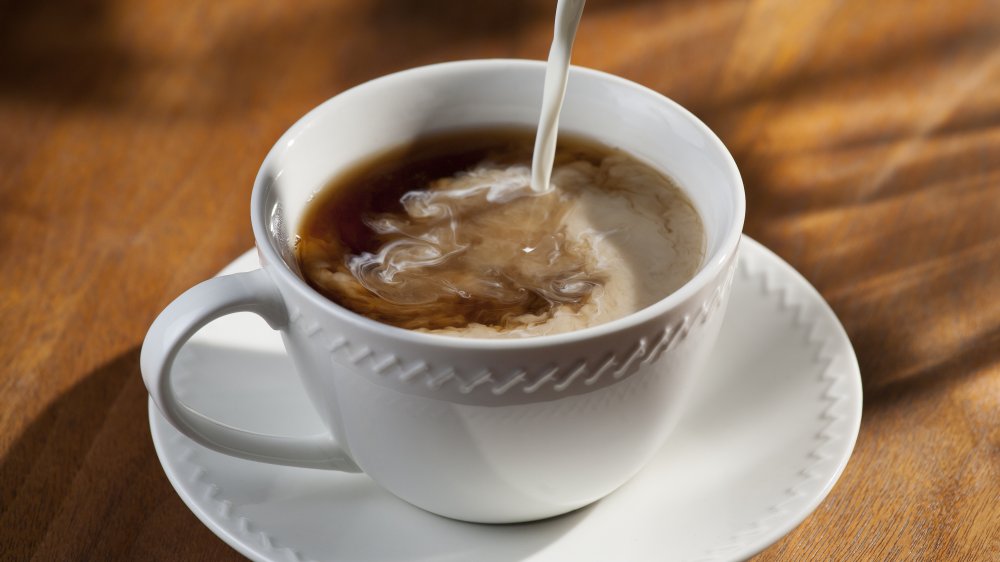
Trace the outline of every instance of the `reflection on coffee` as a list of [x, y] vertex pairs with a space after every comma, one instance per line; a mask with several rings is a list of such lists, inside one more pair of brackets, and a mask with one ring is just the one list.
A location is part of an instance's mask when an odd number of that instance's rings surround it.
[[566, 332], [624, 317], [667, 296], [694, 275], [704, 255], [704, 228], [691, 202], [669, 178], [628, 155], [584, 139], [561, 134], [550, 189], [540, 194], [529, 187], [533, 133], [527, 130], [491, 129], [459, 131], [424, 137], [407, 146], [383, 153], [335, 179], [309, 204], [296, 243], [297, 262], [307, 283], [336, 303], [378, 321], [405, 328], [472, 337], [519, 337]]

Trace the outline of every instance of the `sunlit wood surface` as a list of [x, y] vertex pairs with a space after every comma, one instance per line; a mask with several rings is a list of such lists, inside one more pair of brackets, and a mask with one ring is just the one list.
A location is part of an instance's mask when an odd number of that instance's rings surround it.
[[[282, 131], [307, 110], [343, 89], [391, 71], [437, 61], [484, 57], [545, 58], [554, 1], [369, 0], [167, 2], [162, 0], [0, 1], [0, 521], [0, 560], [225, 560], [239, 557], [195, 518], [171, 489], [153, 453], [137, 359], [140, 342], [154, 315], [181, 291], [211, 275], [251, 245], [248, 193], [260, 160]], [[834, 491], [802, 525], [759, 556], [759, 560], [995, 560], [1000, 552], [1000, 3], [994, 1], [590, 0], [579, 34], [574, 62], [632, 78], [680, 101], [715, 129], [737, 158], [750, 200], [745, 231], [784, 257], [820, 290], [841, 318], [856, 348], [864, 378], [865, 413], [854, 456]]]

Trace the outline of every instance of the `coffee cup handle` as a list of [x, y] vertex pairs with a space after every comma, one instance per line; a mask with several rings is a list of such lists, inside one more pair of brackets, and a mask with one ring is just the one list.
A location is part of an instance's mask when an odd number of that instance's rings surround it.
[[176, 399], [171, 382], [171, 370], [178, 352], [191, 336], [210, 321], [233, 312], [251, 312], [260, 316], [274, 329], [279, 330], [288, 325], [288, 315], [283, 299], [266, 272], [259, 270], [217, 277], [199, 284], [182, 294], [161, 312], [148, 331], [141, 350], [140, 363], [144, 381], [151, 398], [167, 421], [189, 438], [203, 446], [221, 453], [250, 460], [290, 466], [331, 469], [348, 472], [360, 472], [359, 468], [344, 450], [327, 434], [304, 437], [283, 437], [252, 432], [222, 424], [194, 410]]

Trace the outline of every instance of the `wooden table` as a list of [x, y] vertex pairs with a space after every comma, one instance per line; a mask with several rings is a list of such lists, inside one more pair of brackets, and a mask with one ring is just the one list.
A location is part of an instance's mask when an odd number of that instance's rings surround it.
[[[248, 213], [249, 190], [260, 160], [284, 129], [312, 106], [354, 84], [395, 70], [445, 60], [485, 57], [544, 58], [551, 31], [552, 1], [375, 0], [278, 2], [227, 0], [208, 2], [63, 0], [3, 3], [0, 13], [0, 322], [0, 560], [221, 560], [239, 557], [191, 514], [167, 482], [152, 449], [137, 359], [142, 336], [158, 311], [183, 290], [211, 275], [252, 244]], [[1000, 557], [1000, 5], [995, 1], [609, 1], [590, 0], [573, 61], [634, 79], [679, 100], [716, 130], [737, 158], [749, 195], [746, 232], [776, 251], [815, 284], [843, 321], [859, 355], [865, 391], [864, 418], [853, 459], [829, 497], [803, 524], [758, 557], [762, 560], [982, 560]]]

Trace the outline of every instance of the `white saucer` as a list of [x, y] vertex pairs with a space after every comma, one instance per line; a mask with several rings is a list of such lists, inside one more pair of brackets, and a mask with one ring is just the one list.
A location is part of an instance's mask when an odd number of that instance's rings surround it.
[[[716, 354], [684, 419], [658, 456], [638, 476], [603, 501], [564, 516], [530, 524], [492, 526], [464, 523], [435, 516], [396, 499], [362, 475], [274, 466], [227, 457], [194, 444], [171, 427], [150, 402], [150, 420], [154, 444], [168, 478], [187, 505], [216, 534], [244, 555], [256, 560], [575, 560], [730, 560], [747, 558], [768, 546], [797, 526], [825, 498], [848, 462], [859, 429], [862, 405], [860, 373], [854, 352], [841, 324], [819, 294], [790, 266], [754, 240], [744, 237], [731, 303]], [[189, 342], [178, 358], [175, 378], [181, 400], [224, 422], [262, 432], [305, 435], [323, 431], [297, 380], [277, 334], [258, 318], [243, 312], [212, 323]], [[256, 253], [247, 252], [221, 273], [257, 268]]]

